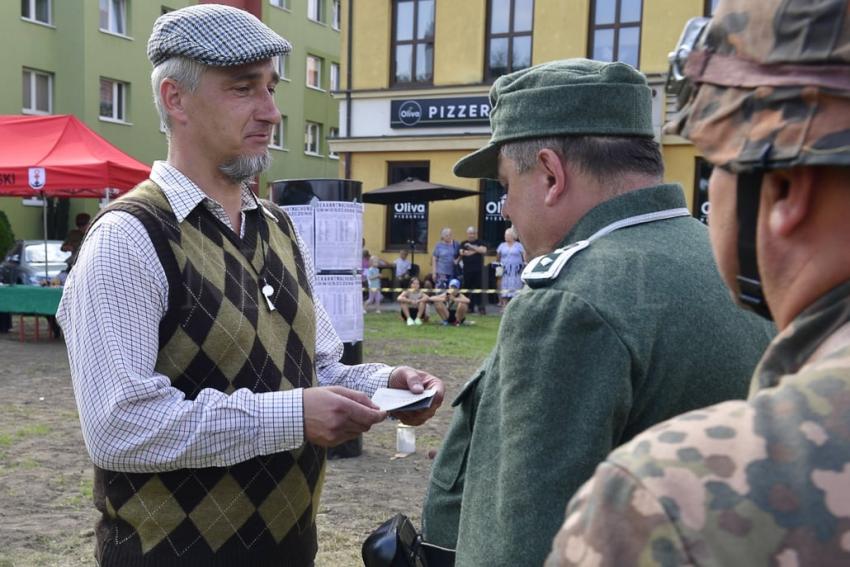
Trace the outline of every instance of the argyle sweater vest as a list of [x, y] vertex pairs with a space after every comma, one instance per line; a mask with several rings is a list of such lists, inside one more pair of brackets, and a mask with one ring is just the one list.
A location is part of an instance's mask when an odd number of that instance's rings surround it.
[[[192, 401], [205, 387], [230, 393], [243, 387], [257, 393], [315, 386], [315, 310], [308, 280], [291, 221], [273, 205], [266, 206], [276, 217], [262, 222], [260, 209], [245, 213], [245, 235], [242, 240], [200, 204], [179, 224], [162, 190], [148, 180], [106, 209], [128, 212], [140, 220], [150, 236], [169, 284], [168, 308], [159, 328], [159, 352], [155, 367]], [[298, 450], [257, 457], [232, 466], [174, 470], [156, 473], [124, 473], [95, 468], [94, 504], [103, 515], [98, 523], [96, 555], [102, 566], [219, 566], [312, 565], [317, 549], [315, 520], [324, 473], [325, 450], [306, 442]], [[270, 311], [258, 285], [261, 270], [275, 290], [272, 300], [277, 311]]]

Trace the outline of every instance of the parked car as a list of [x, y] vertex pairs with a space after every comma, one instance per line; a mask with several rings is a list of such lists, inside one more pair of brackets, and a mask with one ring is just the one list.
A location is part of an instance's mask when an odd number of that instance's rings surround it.
[[57, 277], [59, 273], [67, 267], [66, 263], [72, 252], [61, 251], [62, 241], [56, 240], [48, 240], [45, 247], [45, 240], [18, 240], [14, 245], [0, 265], [0, 282], [7, 284], [41, 285], [45, 278], [45, 265], [48, 280]]

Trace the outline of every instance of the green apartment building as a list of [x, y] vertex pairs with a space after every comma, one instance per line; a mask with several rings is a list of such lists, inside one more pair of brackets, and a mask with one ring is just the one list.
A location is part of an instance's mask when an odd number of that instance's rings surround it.
[[[162, 13], [200, 2], [196, 0], [5, 0], [0, 3], [0, 73], [5, 79], [0, 94], [0, 114], [73, 114], [121, 150], [148, 164], [166, 156], [166, 139], [153, 104], [146, 42], [154, 21]], [[340, 20], [340, 0], [219, 0], [250, 11], [293, 44], [293, 52], [281, 61], [281, 82], [275, 94], [283, 119], [270, 147], [274, 165], [260, 180], [259, 194], [267, 197], [269, 180], [288, 178], [338, 178], [339, 160], [330, 152], [327, 140], [338, 134], [338, 103], [330, 94], [339, 88]], [[16, 238], [42, 238], [41, 207], [25, 205], [20, 198], [0, 197], [0, 208], [9, 218]], [[68, 224], [79, 211], [94, 213], [99, 205], [94, 199], [71, 199]]]

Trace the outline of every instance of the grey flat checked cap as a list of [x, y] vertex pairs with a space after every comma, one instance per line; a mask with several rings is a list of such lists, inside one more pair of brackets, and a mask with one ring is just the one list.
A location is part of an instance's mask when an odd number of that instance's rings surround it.
[[173, 56], [182, 56], [209, 66], [224, 67], [247, 64], [286, 54], [291, 51], [291, 44], [250, 13], [240, 9], [218, 4], [200, 4], [169, 12], [159, 17], [155, 23], [147, 45], [147, 54], [154, 67]]

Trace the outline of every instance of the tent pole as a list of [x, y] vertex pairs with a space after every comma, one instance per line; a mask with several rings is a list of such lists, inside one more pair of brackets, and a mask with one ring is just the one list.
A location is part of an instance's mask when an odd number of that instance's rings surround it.
[[42, 194], [43, 212], [43, 226], [44, 248], [44, 262], [45, 278], [49, 284], [48, 265], [48, 246], [47, 242], [48, 238], [47, 221], [47, 199], [46, 195]]

